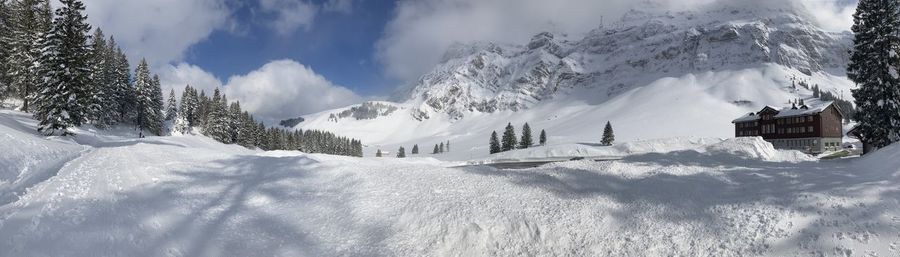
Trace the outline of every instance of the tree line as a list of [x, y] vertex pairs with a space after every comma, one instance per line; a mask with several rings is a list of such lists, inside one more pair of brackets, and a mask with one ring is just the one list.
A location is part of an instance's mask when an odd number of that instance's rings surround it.
[[[450, 151], [450, 143], [449, 139], [446, 143], [442, 142], [438, 144], [435, 144], [433, 149], [432, 154], [442, 154]], [[401, 146], [398, 150], [396, 157], [399, 158], [406, 158], [406, 148]], [[420, 153], [418, 144], [414, 144], [410, 152], [411, 155], [416, 155]], [[383, 152], [379, 149], [376, 153], [376, 157], [383, 157]]]
[[[492, 131], [489, 141], [489, 148], [490, 154], [492, 154], [509, 151], [517, 149], [526, 149], [534, 145], [531, 128], [529, 124], [525, 123], [522, 128], [522, 135], [520, 139], [517, 139], [515, 128], [509, 122], [502, 135], [502, 139], [498, 138], [498, 135], [496, 131]], [[601, 144], [605, 146], [611, 146], [615, 140], [615, 138], [611, 122], [606, 123], [601, 141]], [[539, 135], [539, 145], [546, 145], [547, 141], [547, 135], [546, 131], [542, 129]]]
[[73, 135], [69, 128], [90, 124], [102, 129], [117, 125], [134, 125], [142, 138], [145, 134], [164, 135], [167, 121], [173, 121], [172, 129], [185, 134], [196, 127], [204, 134], [220, 142], [270, 150], [300, 150], [304, 152], [362, 156], [362, 143], [358, 140], [337, 136], [329, 132], [310, 130], [291, 131], [274, 127], [266, 128], [263, 123], [258, 123], [247, 111], [242, 111], [238, 102], [230, 103], [217, 88], [210, 97], [187, 86], [181, 98], [180, 109], [173, 89], [169, 95], [168, 102], [164, 101], [159, 77], [151, 74], [149, 65], [142, 58], [132, 74], [126, 55], [112, 36], [108, 37], [98, 28], [93, 30], [86, 20], [84, 4], [78, 0], [60, 0], [60, 7], [53, 11], [48, 0], [0, 0], [0, 101], [14, 96], [22, 101], [20, 110], [31, 113], [39, 122], [38, 131], [45, 135]]
[[263, 122], [258, 122], [249, 112], [243, 111], [238, 101], [229, 103], [226, 95], [221, 93], [217, 87], [209, 97], [203, 90], [198, 91], [188, 85], [183, 91], [180, 102], [180, 107], [177, 103], [174, 90], [170, 92], [165, 118], [173, 120], [173, 131], [180, 133], [190, 133], [193, 128], [199, 128], [204, 135], [226, 144], [236, 144], [249, 148], [259, 148], [265, 150], [298, 150], [309, 153], [320, 153], [363, 157], [361, 140], [338, 136], [330, 132], [315, 130], [304, 130], [300, 129], [292, 130], [275, 127], [266, 127]]

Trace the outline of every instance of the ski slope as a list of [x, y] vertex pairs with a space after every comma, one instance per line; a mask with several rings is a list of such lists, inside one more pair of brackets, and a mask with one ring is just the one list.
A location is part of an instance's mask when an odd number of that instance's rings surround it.
[[0, 120], [2, 185], [36, 174], [45, 174], [10, 202], [0, 204], [0, 256], [648, 256], [898, 256], [900, 240], [900, 146], [895, 145], [864, 158], [816, 161], [795, 152], [777, 151], [759, 139], [673, 139], [622, 144], [615, 148], [634, 151], [619, 161], [601, 162], [581, 161], [557, 163], [527, 170], [498, 170], [486, 167], [451, 168], [449, 163], [429, 158], [351, 158], [286, 151], [262, 152], [221, 144], [200, 136], [150, 137], [136, 140], [127, 127], [107, 133], [84, 128], [74, 140], [34, 135], [34, 122], [19, 112], [1, 111]]

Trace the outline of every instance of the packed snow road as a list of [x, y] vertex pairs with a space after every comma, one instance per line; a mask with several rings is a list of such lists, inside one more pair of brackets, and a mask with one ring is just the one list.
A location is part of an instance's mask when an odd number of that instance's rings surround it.
[[[75, 140], [49, 139], [29, 134], [5, 121], [0, 121], [3, 147], [16, 150], [0, 152], [4, 165], [26, 155], [37, 161], [2, 167], [3, 174], [38, 172], [50, 175], [20, 193], [9, 203], [0, 205], [0, 256], [522, 256], [898, 256], [900, 241], [900, 145], [885, 149], [868, 157], [852, 160], [812, 161], [770, 149], [754, 140], [731, 140], [700, 149], [632, 155], [621, 160], [604, 162], [578, 161], [555, 163], [524, 170], [500, 170], [489, 167], [448, 168], [447, 163], [425, 158], [353, 158], [286, 152], [261, 152], [223, 145], [202, 137], [188, 136], [136, 139], [84, 131]], [[71, 149], [51, 150], [50, 144], [71, 145]], [[4, 176], [3, 185], [17, 181]]]

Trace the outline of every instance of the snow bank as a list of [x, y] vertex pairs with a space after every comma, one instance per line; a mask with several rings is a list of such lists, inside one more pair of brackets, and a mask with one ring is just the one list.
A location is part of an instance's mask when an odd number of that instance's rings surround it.
[[892, 173], [896, 176], [900, 176], [900, 143], [895, 143], [886, 147], [865, 155], [856, 162], [860, 165], [862, 169], [875, 170], [882, 172]]
[[671, 156], [684, 154], [684, 152], [691, 152], [708, 157], [747, 159], [776, 162], [781, 161], [791, 162], [812, 161], [814, 158], [798, 151], [776, 150], [773, 145], [758, 137], [744, 138], [719, 139], [715, 138], [675, 138], [633, 141], [613, 146], [603, 146], [596, 144], [581, 143], [575, 144], [562, 144], [536, 147], [516, 150], [495, 154], [490, 158], [474, 161], [479, 163], [526, 160], [536, 160], [580, 157], [591, 158], [620, 157], [650, 154], [668, 154], [672, 152]]
[[33, 124], [25, 123], [29, 120], [24, 115], [11, 112], [3, 111], [0, 116], [0, 143], [3, 152], [0, 156], [0, 205], [6, 204], [13, 201], [29, 187], [52, 176], [68, 161], [76, 157], [88, 148], [64, 141], [50, 140], [36, 134]]
[[816, 158], [798, 151], [786, 150], [776, 150], [773, 145], [759, 137], [744, 137], [738, 138], [727, 139], [717, 143], [707, 146], [701, 150], [711, 156], [731, 155], [743, 159], [750, 159], [777, 162], [793, 162], [812, 161]]

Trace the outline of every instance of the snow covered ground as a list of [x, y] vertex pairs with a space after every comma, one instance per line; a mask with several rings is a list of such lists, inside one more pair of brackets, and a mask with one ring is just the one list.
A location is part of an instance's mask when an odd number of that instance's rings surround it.
[[526, 170], [498, 170], [487, 167], [450, 168], [447, 163], [430, 158], [351, 158], [284, 151], [259, 152], [221, 144], [199, 136], [150, 137], [136, 140], [126, 127], [107, 133], [82, 128], [75, 140], [35, 136], [33, 121], [15, 111], [0, 111], [0, 191], [8, 200], [0, 203], [0, 256], [600, 256], [898, 256], [900, 249], [900, 146], [895, 145], [864, 158], [815, 161], [793, 152], [777, 151], [759, 140], [679, 139], [636, 142], [612, 147], [628, 154], [620, 161], [597, 162], [587, 161], [562, 162]]

